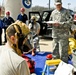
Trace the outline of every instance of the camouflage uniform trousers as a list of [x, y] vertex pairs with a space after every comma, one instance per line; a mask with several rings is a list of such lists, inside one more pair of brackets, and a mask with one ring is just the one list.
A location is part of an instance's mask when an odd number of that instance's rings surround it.
[[65, 62], [68, 63], [68, 49], [69, 43], [68, 38], [62, 39], [64, 38], [58, 39], [60, 38], [54, 38], [53, 41], [53, 57], [57, 59], [60, 59]]

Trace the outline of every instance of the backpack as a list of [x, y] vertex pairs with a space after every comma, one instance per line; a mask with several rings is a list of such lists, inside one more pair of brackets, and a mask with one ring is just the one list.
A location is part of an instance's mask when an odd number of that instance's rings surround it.
[[35, 61], [34, 61], [30, 58], [26, 56], [23, 54], [22, 56], [26, 61], [28, 65], [30, 72], [31, 73], [35, 73]]

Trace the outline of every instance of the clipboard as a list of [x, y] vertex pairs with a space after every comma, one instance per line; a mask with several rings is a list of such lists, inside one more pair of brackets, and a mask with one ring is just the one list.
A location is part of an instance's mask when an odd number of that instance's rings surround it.
[[53, 24], [58, 22], [56, 21], [48, 21], [45, 23], [49, 24]]

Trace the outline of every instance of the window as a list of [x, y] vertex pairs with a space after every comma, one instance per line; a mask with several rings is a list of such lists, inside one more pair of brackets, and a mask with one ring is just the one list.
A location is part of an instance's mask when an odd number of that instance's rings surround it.
[[48, 12], [44, 12], [43, 15], [42, 19], [44, 22], [47, 17], [49, 13]]

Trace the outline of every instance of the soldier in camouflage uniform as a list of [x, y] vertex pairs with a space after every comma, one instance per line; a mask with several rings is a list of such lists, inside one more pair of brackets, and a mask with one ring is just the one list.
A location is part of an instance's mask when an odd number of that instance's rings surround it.
[[53, 48], [53, 54], [54, 58], [59, 58], [63, 61], [67, 63], [68, 61], [68, 50], [69, 40], [68, 42], [69, 34], [69, 29], [71, 25], [72, 21], [72, 18], [67, 9], [66, 9], [62, 7], [62, 3], [61, 0], [55, 0], [56, 9], [52, 12], [51, 16], [51, 20], [56, 22], [53, 24], [52, 34], [53, 40], [53, 46], [54, 50]]

